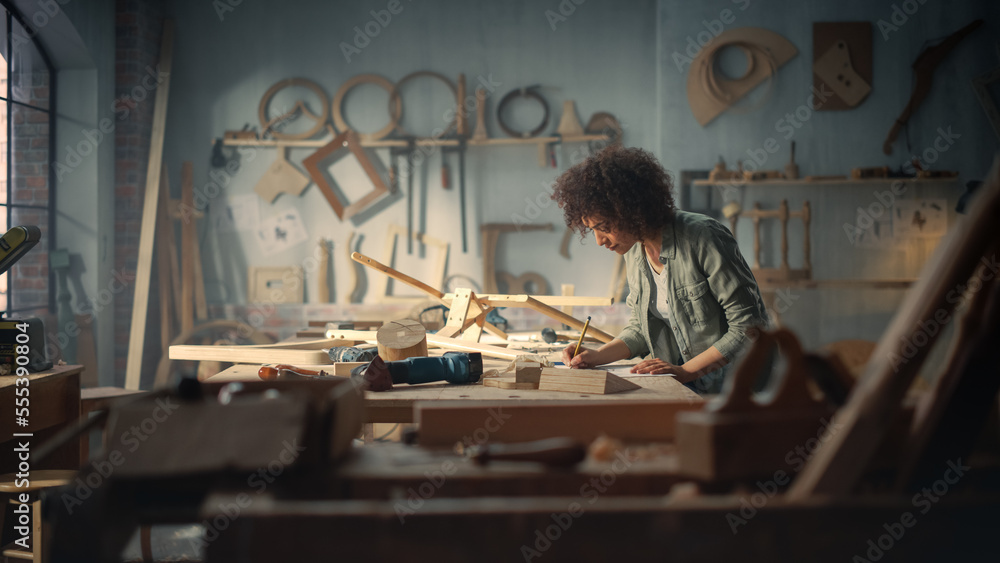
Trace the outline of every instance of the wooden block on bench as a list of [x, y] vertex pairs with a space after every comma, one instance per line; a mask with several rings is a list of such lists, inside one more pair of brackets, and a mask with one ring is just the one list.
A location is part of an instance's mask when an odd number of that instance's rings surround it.
[[605, 370], [595, 370], [556, 368], [542, 368], [539, 386], [539, 390], [548, 391], [562, 391], [578, 393], [605, 394], [610, 394], [639, 389], [640, 386], [615, 375]]
[[523, 382], [518, 381], [513, 377], [490, 377], [483, 379], [483, 385], [486, 387], [494, 387], [502, 389], [535, 390], [539, 388], [539, 383], [527, 381]]

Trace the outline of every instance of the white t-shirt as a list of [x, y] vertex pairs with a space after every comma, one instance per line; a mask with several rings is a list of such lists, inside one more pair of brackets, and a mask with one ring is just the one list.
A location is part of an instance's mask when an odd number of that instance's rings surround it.
[[666, 321], [670, 320], [669, 292], [667, 282], [667, 272], [665, 264], [661, 273], [657, 274], [647, 255], [646, 258], [647, 263], [653, 283], [650, 284], [651, 292], [649, 306], [649, 310], [653, 315], [662, 320]]

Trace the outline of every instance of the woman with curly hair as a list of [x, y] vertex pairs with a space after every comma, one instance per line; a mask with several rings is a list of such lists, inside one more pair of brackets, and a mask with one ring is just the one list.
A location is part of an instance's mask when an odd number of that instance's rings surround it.
[[731, 233], [714, 218], [675, 209], [671, 178], [652, 154], [641, 149], [611, 146], [569, 169], [556, 182], [553, 198], [563, 210], [567, 225], [585, 237], [592, 230], [598, 245], [624, 256], [629, 287], [627, 303], [631, 310], [630, 322], [616, 338], [597, 349], [583, 349], [574, 357], [575, 343], [564, 350], [562, 359], [572, 368], [586, 368], [633, 357], [647, 357], [632, 369], [632, 373], [671, 374], [698, 392], [719, 392], [722, 368], [745, 348], [757, 327], [767, 324], [767, 314], [756, 282]]

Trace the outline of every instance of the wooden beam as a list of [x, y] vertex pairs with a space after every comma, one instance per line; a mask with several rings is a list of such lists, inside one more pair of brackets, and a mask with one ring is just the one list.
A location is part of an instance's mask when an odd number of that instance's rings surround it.
[[264, 364], [315, 365], [329, 364], [333, 363], [325, 350], [309, 350], [243, 346], [224, 346], [176, 345], [169, 348], [169, 359], [176, 360], [217, 361], [235, 363]]
[[162, 82], [157, 89], [153, 115], [151, 138], [139, 245], [128, 352], [126, 366], [125, 389], [138, 390], [141, 382], [144, 338], [146, 329], [153, 250], [159, 194], [164, 139], [170, 80], [172, 70], [173, 22], [168, 19], [164, 21], [158, 67]]

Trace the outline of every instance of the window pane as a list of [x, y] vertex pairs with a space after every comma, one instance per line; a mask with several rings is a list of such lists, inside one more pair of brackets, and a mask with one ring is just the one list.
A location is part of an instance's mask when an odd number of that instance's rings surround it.
[[11, 169], [10, 204], [35, 205], [47, 206], [49, 199], [49, 113], [12, 104], [10, 108], [13, 125], [13, 147]]
[[7, 94], [7, 62], [9, 59], [7, 51], [7, 20], [8, 14], [6, 9], [0, 6], [0, 59], [0, 64], [4, 65], [0, 74], [0, 97], [6, 98]]
[[12, 226], [31, 225], [38, 226], [43, 234], [39, 243], [17, 261], [8, 272], [11, 277], [11, 287], [10, 304], [12, 309], [19, 309], [29, 307], [47, 307], [49, 303], [48, 236], [48, 211], [39, 209], [11, 207], [11, 222]]
[[[49, 108], [49, 73], [46, 65], [35, 43], [16, 20], [13, 24], [11, 69], [10, 77], [11, 85], [11, 95], [13, 100], [43, 108]], [[45, 16], [44, 11], [39, 12]]]
[[[5, 271], [0, 277], [0, 311], [6, 311], [8, 303], [7, 295], [8, 285], [8, 275]], [[0, 236], [7, 231], [7, 206], [0, 206]]]

